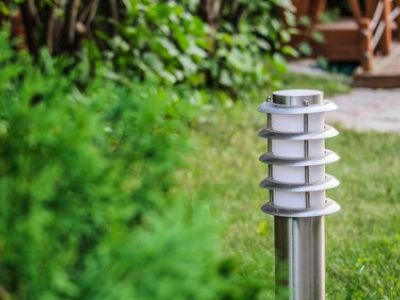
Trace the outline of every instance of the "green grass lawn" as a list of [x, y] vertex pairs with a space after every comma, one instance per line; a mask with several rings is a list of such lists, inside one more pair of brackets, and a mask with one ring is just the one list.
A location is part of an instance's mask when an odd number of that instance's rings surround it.
[[[359, 133], [342, 130], [340, 136], [328, 141], [327, 147], [340, 154], [341, 161], [328, 167], [328, 171], [341, 181], [341, 187], [328, 192], [328, 196], [336, 200], [342, 207], [342, 212], [326, 218], [327, 299], [400, 299], [400, 134]], [[263, 285], [263, 292], [258, 299], [270, 299], [274, 275], [273, 264], [273, 218], [262, 213], [259, 208], [267, 200], [268, 192], [258, 187], [259, 181], [266, 175], [267, 167], [258, 161], [259, 155], [266, 151], [267, 141], [257, 137], [257, 132], [266, 122], [266, 117], [256, 111], [258, 105], [266, 95], [260, 94], [258, 98], [248, 102], [237, 102], [233, 107], [216, 109], [208, 112], [192, 130], [194, 154], [190, 159], [190, 170], [182, 183], [190, 190], [198, 192], [210, 200], [210, 209], [221, 222], [223, 229], [225, 253], [234, 256], [239, 262], [239, 273], [251, 282], [257, 282]], [[317, 79], [320, 88], [324, 87], [324, 80]], [[329, 92], [344, 91], [332, 86]]]

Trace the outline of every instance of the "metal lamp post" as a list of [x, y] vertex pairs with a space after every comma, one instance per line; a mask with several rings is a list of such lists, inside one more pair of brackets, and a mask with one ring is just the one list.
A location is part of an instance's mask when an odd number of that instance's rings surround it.
[[[318, 300], [325, 299], [325, 257], [324, 234], [324, 216], [339, 211], [340, 207], [337, 203], [325, 196], [325, 191], [339, 185], [339, 181], [332, 176], [325, 174], [325, 165], [339, 160], [338, 155], [331, 151], [325, 149], [325, 139], [335, 136], [339, 133], [333, 128], [325, 124], [324, 114], [337, 108], [333, 102], [323, 99], [323, 92], [316, 90], [282, 90], [275, 92], [259, 107], [259, 111], [267, 114], [267, 127], [260, 131], [259, 136], [268, 140], [268, 151], [260, 156], [260, 160], [268, 165], [268, 176], [261, 182], [260, 186], [269, 190], [269, 202], [262, 206], [262, 211], [274, 216], [275, 232], [275, 257], [276, 295], [277, 299], [305, 300]], [[286, 294], [281, 292], [286, 290]]]

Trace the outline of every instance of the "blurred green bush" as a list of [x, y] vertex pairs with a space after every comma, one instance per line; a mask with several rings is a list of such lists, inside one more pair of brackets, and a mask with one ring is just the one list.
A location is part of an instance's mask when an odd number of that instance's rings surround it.
[[0, 38], [0, 299], [169, 299], [245, 299], [257, 292], [257, 286], [235, 277], [232, 272], [235, 266], [219, 256], [218, 228], [201, 200], [193, 205], [183, 189], [176, 189], [176, 174], [187, 150], [187, 125], [194, 108], [184, 101], [178, 101], [177, 95], [167, 89], [144, 84], [121, 85], [97, 75], [83, 93], [74, 83], [79, 69], [71, 71], [69, 77], [61, 74], [54, 60], [49, 59], [40, 68], [32, 65], [30, 57], [15, 54], [6, 42], [7, 38], [2, 34]]
[[[262, 87], [279, 83], [280, 76], [285, 70], [285, 62], [281, 53], [289, 55], [295, 54], [294, 49], [287, 45], [290, 39], [290, 30], [285, 22], [285, 16], [290, 19], [290, 9], [284, 14], [277, 13], [284, 7], [281, 1], [222, 1], [215, 1], [209, 5], [206, 1], [163, 2], [147, 0], [130, 2], [126, 9], [126, 17], [118, 28], [117, 34], [111, 39], [103, 33], [97, 32], [104, 42], [109, 45], [109, 50], [103, 53], [119, 71], [149, 79], [160, 79], [169, 83], [184, 82], [194, 87], [206, 87], [223, 88], [237, 95], [244, 88]], [[96, 57], [103, 59], [100, 51]]]
[[234, 97], [241, 97], [243, 89], [278, 86], [285, 69], [284, 56], [295, 56], [296, 52], [289, 44], [290, 36], [293, 31], [294, 19], [289, 1], [281, 0], [255, 1], [251, 0], [214, 1], [206, 0], [164, 1], [148, 0], [71, 1], [34, 1], [8, 0], [2, 7], [3, 15], [7, 15], [13, 26], [16, 35], [21, 37], [32, 54], [39, 55], [41, 47], [45, 46], [54, 54], [77, 54], [78, 60], [87, 59], [92, 69], [105, 63], [109, 68], [126, 77], [168, 83], [182, 83], [197, 88], [211, 88], [221, 90]]

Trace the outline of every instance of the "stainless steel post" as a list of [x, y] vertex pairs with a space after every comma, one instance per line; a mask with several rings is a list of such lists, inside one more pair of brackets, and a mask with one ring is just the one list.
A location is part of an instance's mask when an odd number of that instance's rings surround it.
[[297, 218], [275, 217], [275, 255], [276, 261], [275, 265], [276, 287], [276, 299], [301, 299], [316, 300], [325, 299], [325, 260], [324, 237], [324, 217], [301, 218]]
[[262, 210], [266, 213], [274, 216], [275, 228], [275, 262], [276, 300], [325, 300], [325, 261], [324, 216], [339, 211], [341, 207], [334, 201], [325, 197], [325, 191], [339, 185], [338, 181], [332, 176], [325, 174], [325, 165], [336, 161], [340, 158], [332, 151], [325, 149], [325, 139], [338, 135], [337, 131], [324, 123], [324, 114], [337, 108], [335, 104], [328, 100], [324, 100], [322, 92], [314, 90], [285, 90], [275, 92], [260, 106], [259, 111], [268, 114], [267, 127], [260, 131], [259, 136], [268, 139], [268, 151], [261, 156], [260, 160], [268, 165], [268, 176], [261, 182], [260, 186], [269, 190], [269, 202], [262, 206]]

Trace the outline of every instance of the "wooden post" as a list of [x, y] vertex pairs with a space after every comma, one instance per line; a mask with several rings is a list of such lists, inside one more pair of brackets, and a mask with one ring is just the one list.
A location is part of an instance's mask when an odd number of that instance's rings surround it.
[[292, 4], [296, 9], [296, 13], [298, 16], [300, 6], [300, 2], [302, 1], [299, 0], [292, 0]]
[[379, 44], [382, 54], [387, 55], [391, 51], [392, 45], [392, 23], [390, 13], [391, 15], [391, 0], [382, 0], [384, 5], [383, 13], [382, 18], [385, 24], [385, 28], [381, 39]]
[[319, 21], [320, 18], [322, 14], [325, 10], [326, 8], [327, 0], [316, 0], [312, 2], [311, 10], [311, 20], [312, 24], [314, 24]]
[[378, 0], [366, 0], [364, 1], [366, 16], [367, 18], [372, 19], [373, 17], [377, 6]]
[[362, 17], [362, 12], [358, 0], [348, 0], [350, 8], [354, 17], [358, 23], [359, 21]]
[[359, 21], [360, 27], [361, 41], [362, 61], [361, 59], [362, 67], [365, 72], [372, 71], [373, 67], [373, 54], [372, 35], [371, 24], [370, 19], [366, 18], [361, 18]]
[[[397, 26], [397, 30], [396, 34], [398, 38], [400, 35], [400, 14], [395, 18], [394, 22], [396, 22]], [[394, 0], [393, 3], [393, 9], [398, 8], [400, 9], [400, 0]]]
[[299, 15], [302, 16], [304, 15], [309, 16], [310, 6], [310, 0], [303, 0], [301, 1], [300, 1], [298, 9]]

